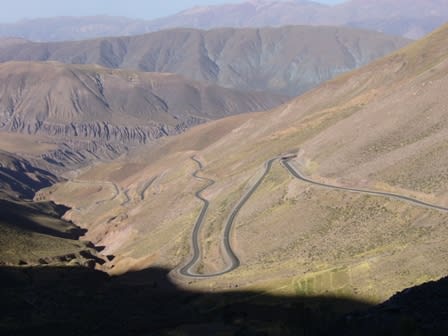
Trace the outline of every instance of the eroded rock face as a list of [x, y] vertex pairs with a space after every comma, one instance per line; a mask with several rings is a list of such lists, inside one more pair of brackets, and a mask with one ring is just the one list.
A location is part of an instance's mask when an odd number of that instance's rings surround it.
[[177, 75], [116, 70], [111, 70], [97, 66], [76, 66], [57, 63], [13, 62], [0, 65], [0, 131], [11, 132], [37, 136], [44, 136], [60, 145], [58, 150], [46, 154], [45, 157], [59, 164], [82, 161], [90, 157], [112, 158], [126, 151], [129, 147], [145, 144], [161, 137], [178, 134], [193, 126], [215, 119], [239, 113], [265, 110], [276, 106], [288, 100], [283, 96], [259, 92], [244, 92], [189, 81]]
[[44, 136], [53, 140], [59, 145], [58, 149], [45, 153], [42, 157], [50, 163], [62, 166], [70, 166], [79, 165], [92, 160], [100, 158], [107, 159], [112, 159], [127, 151], [131, 147], [145, 144], [165, 136], [175, 135], [183, 132], [187, 129], [196, 125], [206, 122], [206, 119], [192, 117], [178, 124], [173, 126], [161, 123], [156, 123], [149, 121], [141, 126], [122, 126], [106, 122], [94, 121], [96, 122], [71, 122], [67, 124], [57, 123], [52, 123], [47, 121], [29, 120], [14, 116], [9, 120], [1, 122], [0, 132], [3, 131], [28, 135]]
[[[173, 126], [160, 123], [159, 124], [148, 122], [146, 126], [121, 126], [106, 122], [75, 123], [71, 122], [67, 124], [59, 124], [34, 120], [25, 120], [19, 117], [13, 117], [10, 121], [4, 122], [0, 130], [27, 134], [32, 135], [43, 135], [65, 139], [71, 139], [80, 141], [84, 140], [95, 141], [106, 143], [112, 143], [117, 142], [124, 145], [133, 145], [144, 144], [150, 141], [164, 136], [178, 134], [193, 126], [197, 125], [206, 121], [205, 119], [196, 118], [192, 117], [185, 121]], [[92, 149], [93, 146], [87, 145], [87, 149]]]
[[102, 123], [74, 125], [46, 125], [40, 128], [32, 128], [27, 126], [26, 122], [21, 124], [23, 127], [7, 129], [10, 132], [15, 132], [32, 135], [40, 135], [49, 136], [56, 139], [58, 145], [57, 149], [45, 153], [40, 157], [53, 166], [58, 166], [61, 168], [74, 168], [98, 159], [104, 159], [111, 160], [126, 152], [131, 148], [136, 146], [145, 144], [165, 136], [175, 135], [183, 132], [190, 127], [206, 122], [197, 118], [193, 118], [186, 122], [173, 127], [162, 125], [147, 127], [139, 127], [131, 128]]

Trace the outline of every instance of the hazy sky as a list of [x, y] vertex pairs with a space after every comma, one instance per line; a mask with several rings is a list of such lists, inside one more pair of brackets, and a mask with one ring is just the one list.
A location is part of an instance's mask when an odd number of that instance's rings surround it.
[[[74, 16], [95, 15], [100, 14], [126, 16], [133, 18], [138, 18], [151, 19], [167, 15], [173, 14], [184, 9], [199, 5], [206, 5], [234, 2], [242, 2], [242, 0], [137, 0], [72, 0], [68, 1], [64, 0], [0, 0], [0, 22], [12, 22], [24, 18], [29, 18], [59, 16]], [[331, 4], [343, 2], [345, 0], [314, 0], [323, 3]]]

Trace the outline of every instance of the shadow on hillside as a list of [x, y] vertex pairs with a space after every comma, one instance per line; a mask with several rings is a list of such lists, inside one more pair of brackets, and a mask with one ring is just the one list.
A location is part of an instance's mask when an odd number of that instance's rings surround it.
[[251, 292], [204, 293], [185, 290], [176, 287], [167, 277], [167, 269], [149, 269], [112, 278], [103, 273], [83, 268], [46, 267], [42, 268], [23, 268], [1, 267], [0, 272], [0, 334], [9, 335], [193, 335], [316, 335], [324, 333], [343, 313], [369, 307], [366, 303], [339, 298], [319, 297], [280, 297]]
[[[49, 235], [55, 237], [77, 240], [87, 232], [87, 230], [80, 228], [71, 222], [69, 222], [59, 219], [71, 208], [61, 205], [57, 205], [52, 202], [39, 202], [41, 203], [22, 201], [15, 201], [0, 199], [0, 220], [4, 223], [8, 223], [9, 226], [28, 232], [32, 233], [32, 232]], [[34, 219], [38, 218], [42, 218], [46, 216], [46, 220], [53, 223], [53, 224], [58, 223], [55, 227], [45, 226]]]
[[406, 289], [401, 292], [396, 294], [385, 302], [365, 311], [349, 315], [344, 319], [340, 321], [336, 329], [339, 334], [347, 336], [364, 335], [364, 336], [389, 335], [394, 336], [399, 335], [422, 336], [420, 335], [443, 336], [448, 335], [448, 276], [437, 281], [430, 282], [417, 286]]
[[47, 267], [43, 268], [24, 268], [0, 267], [0, 335], [7, 335], [193, 335], [287, 335], [448, 335], [448, 278], [405, 290], [379, 306], [371, 307], [365, 302], [333, 297], [281, 297], [246, 291], [216, 292], [207, 293], [184, 290], [177, 287], [167, 277], [167, 270], [155, 268], [111, 278], [104, 273], [84, 268]]
[[[23, 170], [14, 170], [4, 167], [0, 167], [0, 176], [4, 185], [8, 185], [24, 199], [32, 199], [34, 196], [36, 191], [50, 186], [58, 180], [56, 176], [48, 171], [33, 166], [29, 164], [25, 164], [20, 168]], [[29, 176], [33, 174], [34, 178]]]

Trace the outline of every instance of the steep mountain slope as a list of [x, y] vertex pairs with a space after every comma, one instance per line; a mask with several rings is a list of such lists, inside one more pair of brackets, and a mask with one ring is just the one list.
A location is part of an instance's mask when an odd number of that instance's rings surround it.
[[31, 162], [19, 156], [0, 150], [0, 191], [5, 192], [16, 197], [22, 197], [31, 199], [38, 190], [49, 186], [55, 183], [58, 179], [56, 176], [49, 172], [34, 166]]
[[85, 232], [72, 223], [62, 220], [62, 216], [68, 209], [62, 206], [58, 206], [51, 202], [29, 202], [8, 197], [4, 193], [0, 193], [0, 266], [49, 266], [83, 266], [93, 268], [97, 263], [104, 264], [105, 262], [98, 254], [92, 243], [77, 240]]
[[448, 4], [446, 0], [420, 0], [416, 1], [404, 0], [384, 0], [380, 1], [370, 0], [351, 0], [338, 5], [332, 6], [323, 5], [317, 2], [302, 0], [289, 0], [285, 1], [271, 0], [248, 0], [243, 2], [212, 6], [196, 7], [185, 10], [171, 16], [150, 21], [136, 20], [119, 17], [96, 16], [90, 17], [63, 17], [17, 21], [17, 23], [0, 25], [0, 36], [14, 36], [36, 41], [52, 41], [75, 40], [111, 36], [136, 35], [163, 29], [183, 27], [206, 29], [221, 27], [254, 27], [296, 25], [344, 25], [372, 29], [394, 35], [399, 35], [409, 38], [420, 38], [448, 20]]
[[[106, 252], [116, 254], [114, 273], [161, 264], [174, 270], [170, 276], [185, 286], [205, 288], [227, 288], [231, 287], [260, 288], [284, 294], [318, 295], [328, 293], [377, 301], [385, 299], [401, 289], [443, 276], [447, 274], [446, 211], [423, 206], [401, 199], [322, 187], [296, 178], [277, 160], [272, 161], [272, 167], [265, 165], [268, 160], [290, 153], [299, 153], [290, 164], [307, 177], [330, 185], [391, 192], [446, 207], [448, 203], [448, 189], [446, 145], [448, 99], [444, 89], [448, 83], [448, 25], [428, 37], [360, 70], [340, 77], [270, 112], [234, 116], [199, 126], [180, 136], [165, 139], [157, 145], [140, 150], [124, 159], [95, 166], [74, 180], [45, 191], [40, 195], [82, 209], [68, 213], [68, 218], [89, 228], [87, 238], [106, 247]], [[191, 237], [197, 216], [204, 205], [194, 194], [202, 190], [200, 196], [210, 202], [199, 232], [200, 256], [195, 272], [209, 275], [224, 270], [230, 264], [224, 247], [228, 238], [241, 264], [230, 273], [201, 280], [180, 275], [175, 268], [185, 264], [191, 257]], [[85, 186], [79, 180], [100, 183], [115, 183], [126, 192], [107, 203], [90, 206], [105, 196], [98, 193], [85, 198]], [[237, 216], [229, 237], [223, 237], [230, 213], [249, 190], [249, 197]], [[192, 158], [202, 162], [202, 170]]]
[[342, 322], [340, 327], [332, 329], [338, 333], [346, 335], [378, 335], [382, 334], [399, 335], [445, 335], [448, 331], [448, 322], [446, 318], [446, 314], [448, 301], [448, 278], [446, 277], [436, 281], [432, 281], [416, 287], [406, 289], [398, 293], [385, 302], [364, 312], [355, 314], [351, 314]]
[[112, 68], [125, 68], [151, 72], [167, 72], [180, 74], [191, 80], [208, 81], [222, 86], [244, 90], [259, 90], [295, 96], [338, 74], [356, 68], [405, 45], [408, 41], [401, 38], [349, 28], [319, 27], [297, 27], [250, 29], [224, 29], [205, 31], [190, 29], [170, 30], [134, 37], [111, 38], [77, 42], [49, 43], [28, 43], [5, 46], [0, 45], [0, 61], [21, 60], [44, 61], [53, 60], [65, 63], [86, 64], [98, 64]]
[[233, 114], [266, 109], [280, 104], [285, 101], [285, 97], [261, 93], [241, 93], [237, 91], [188, 81], [179, 76], [170, 74], [142, 73], [130, 71], [110, 70], [97, 66], [76, 66], [53, 63], [12, 62], [0, 65], [0, 131], [48, 136], [56, 142], [68, 144], [72, 149], [81, 149], [100, 154], [103, 152], [115, 154], [122, 152], [128, 146], [145, 143], [163, 136], [178, 133], [193, 125]]
[[[97, 264], [106, 263], [98, 255], [97, 251], [92, 243], [79, 241], [80, 236], [84, 235], [85, 231], [72, 223], [61, 218], [69, 208], [49, 202], [31, 201], [38, 190], [51, 185], [59, 180], [54, 174], [37, 167], [29, 160], [15, 153], [0, 151], [0, 266], [35, 266], [39, 265], [66, 266], [84, 266], [93, 268]], [[36, 158], [39, 154], [39, 148], [34, 147]], [[9, 142], [15, 138], [7, 136]], [[15, 147], [19, 148], [21, 144], [16, 143]], [[5, 141], [3, 133], [1, 142]], [[35, 158], [30, 159], [34, 161], [40, 161]]]

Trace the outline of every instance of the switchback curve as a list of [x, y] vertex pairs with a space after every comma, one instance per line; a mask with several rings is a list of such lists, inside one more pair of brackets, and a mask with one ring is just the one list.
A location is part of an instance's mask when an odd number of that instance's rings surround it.
[[189, 262], [180, 269], [179, 273], [184, 276], [196, 278], [209, 278], [223, 275], [232, 271], [240, 266], [240, 262], [232, 247], [230, 238], [234, 222], [241, 209], [261, 184], [264, 179], [269, 172], [273, 163], [277, 158], [272, 159], [266, 162], [265, 166], [265, 170], [255, 184], [246, 192], [233, 209], [226, 221], [223, 234], [223, 248], [227, 256], [229, 264], [226, 269], [220, 272], [209, 274], [202, 274], [193, 272], [192, 269], [201, 258], [201, 251], [199, 243], [199, 234], [209, 206], [209, 201], [202, 196], [202, 192], [214, 184], [214, 180], [198, 176], [197, 174], [203, 169], [202, 163], [194, 157], [190, 158], [197, 163], [199, 167], [193, 174], [193, 177], [207, 182], [207, 184], [195, 193], [196, 198], [200, 199], [204, 204], [194, 226], [192, 234], [192, 243], [193, 255]]

